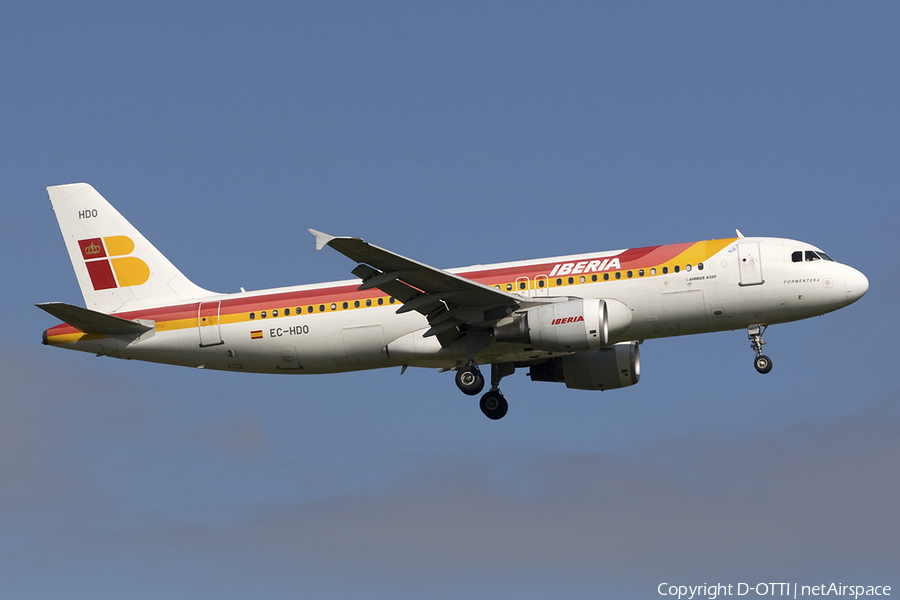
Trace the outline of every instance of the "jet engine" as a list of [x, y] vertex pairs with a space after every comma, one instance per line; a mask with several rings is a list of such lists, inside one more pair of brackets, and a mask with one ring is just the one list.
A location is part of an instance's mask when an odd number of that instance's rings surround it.
[[494, 327], [494, 338], [495, 342], [525, 344], [541, 350], [567, 352], [575, 352], [599, 348], [608, 345], [611, 336], [625, 331], [631, 324], [631, 310], [620, 301], [595, 299], [575, 299], [533, 307], [513, 316], [512, 320]]
[[532, 366], [529, 375], [532, 381], [565, 382], [567, 388], [589, 390], [605, 390], [626, 387], [638, 383], [640, 375], [640, 355], [638, 342], [631, 341], [617, 344], [595, 350], [554, 358]]

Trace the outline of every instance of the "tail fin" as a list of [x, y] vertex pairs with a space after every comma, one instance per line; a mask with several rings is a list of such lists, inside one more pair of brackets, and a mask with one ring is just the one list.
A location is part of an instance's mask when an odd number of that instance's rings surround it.
[[87, 308], [108, 314], [113, 312], [157, 306], [214, 294], [192, 283], [90, 185], [81, 183], [48, 187], [48, 193], [69, 253]]

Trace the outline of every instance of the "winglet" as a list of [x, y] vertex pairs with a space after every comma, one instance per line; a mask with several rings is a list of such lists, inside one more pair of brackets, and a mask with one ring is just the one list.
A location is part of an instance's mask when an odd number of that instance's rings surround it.
[[745, 236], [737, 229], [735, 229], [736, 234], [738, 238], [742, 238]]
[[316, 240], [316, 249], [320, 250], [328, 244], [332, 240], [336, 237], [313, 229], [307, 229], [311, 234], [315, 236]]

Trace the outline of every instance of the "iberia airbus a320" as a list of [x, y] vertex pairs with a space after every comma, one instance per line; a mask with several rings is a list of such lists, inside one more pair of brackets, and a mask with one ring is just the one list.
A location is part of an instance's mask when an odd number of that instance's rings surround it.
[[568, 388], [603, 391], [637, 384], [640, 374], [639, 344], [648, 339], [746, 328], [759, 373], [769, 373], [773, 363], [762, 351], [764, 329], [770, 325], [821, 315], [853, 303], [866, 293], [869, 280], [859, 271], [835, 261], [813, 245], [789, 239], [742, 237], [656, 246], [444, 270], [432, 267], [352, 237], [334, 237], [312, 229], [317, 249], [329, 246], [357, 263], [351, 280], [231, 294], [212, 293], [193, 284], [88, 183], [48, 187], [48, 192], [87, 307], [48, 302], [37, 306], [64, 322], [43, 332], [44, 344], [107, 356], [217, 370], [262, 373], [328, 373], [401, 366], [428, 367], [456, 371], [456, 385], [467, 395], [478, 395], [486, 385], [480, 366], [490, 365], [490, 390], [481, 397], [480, 408], [489, 419], [502, 419], [509, 406], [498, 388], [502, 378], [524, 367], [533, 381], [564, 382]]

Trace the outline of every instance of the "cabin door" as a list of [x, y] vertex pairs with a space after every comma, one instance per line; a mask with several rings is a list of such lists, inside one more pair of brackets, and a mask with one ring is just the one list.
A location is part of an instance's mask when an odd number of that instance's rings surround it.
[[761, 268], [759, 242], [746, 242], [737, 244], [738, 250], [738, 256], [740, 272], [741, 286], [747, 286], [758, 285], [764, 283]]
[[219, 318], [220, 302], [206, 302], [200, 304], [198, 318], [198, 326], [200, 338], [200, 346], [202, 347], [218, 345], [224, 343], [221, 337]]

